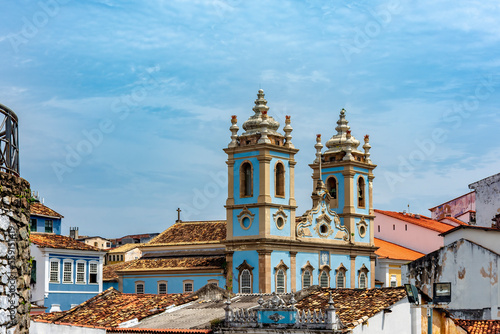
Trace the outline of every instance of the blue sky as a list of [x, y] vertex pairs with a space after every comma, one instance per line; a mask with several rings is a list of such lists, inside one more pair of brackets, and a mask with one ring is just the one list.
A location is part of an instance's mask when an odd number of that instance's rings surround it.
[[72, 1], [66, 0], [2, 1], [0, 33], [0, 102], [14, 110], [20, 119], [21, 174], [45, 200], [45, 204], [65, 215], [63, 233], [67, 235], [69, 226], [79, 226], [80, 234], [118, 237], [127, 234], [162, 231], [176, 220], [176, 207], [183, 209], [183, 220], [224, 219], [226, 157], [222, 149], [230, 142], [230, 115], [238, 115], [240, 125], [249, 117], [258, 88], [264, 89], [271, 113], [283, 126], [285, 115], [292, 115], [293, 142], [300, 151], [296, 156], [296, 196], [299, 214], [310, 208], [312, 186], [310, 164], [314, 158], [315, 134], [322, 133], [324, 142], [333, 135], [340, 109], [345, 107], [353, 135], [359, 139], [370, 133], [371, 157], [375, 164], [374, 207], [398, 212], [406, 209], [428, 215], [427, 209], [467, 192], [470, 183], [499, 172], [500, 150], [498, 144], [500, 85], [500, 4], [496, 1], [318, 1], [253, 1], [231, 0], [183, 1]]

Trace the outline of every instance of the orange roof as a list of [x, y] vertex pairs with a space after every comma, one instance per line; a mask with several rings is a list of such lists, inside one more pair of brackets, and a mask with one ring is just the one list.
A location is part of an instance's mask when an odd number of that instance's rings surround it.
[[203, 269], [221, 269], [225, 260], [225, 256], [219, 256], [217, 257], [196, 257], [174, 258], [143, 258], [132, 261], [130, 261], [128, 266], [126, 266], [122, 269], [115, 269], [118, 271], [133, 271], [156, 270], [164, 270], [168, 269], [172, 270], [179, 269], [192, 269], [196, 268]]
[[56, 218], [63, 218], [63, 216], [55, 211], [49, 208], [43, 204], [39, 202], [32, 202], [30, 206], [30, 211], [31, 215], [38, 215]]
[[375, 251], [375, 254], [382, 258], [413, 261], [425, 255], [425, 254], [407, 248], [393, 243], [376, 238], [374, 238], [375, 247], [379, 247], [379, 249]]
[[187, 243], [191, 244], [202, 243], [219, 243], [225, 240], [226, 236], [226, 221], [198, 221], [196, 222], [178, 222], [173, 225], [144, 245], [147, 246], [152, 246], [170, 244], [183, 244]]
[[118, 282], [118, 276], [116, 273], [117, 270], [121, 270], [125, 268], [131, 264], [130, 260], [127, 262], [122, 262], [114, 264], [104, 265], [103, 268], [103, 281], [106, 282], [111, 282], [113, 281]]
[[420, 214], [420, 218], [416, 218], [416, 214], [405, 214], [398, 212], [386, 211], [375, 209], [374, 211], [409, 223], [423, 227], [429, 229], [442, 233], [454, 228], [454, 226], [441, 222], [437, 221], [425, 216], [421, 215]]
[[467, 333], [474, 334], [481, 334], [500, 333], [500, 320], [470, 320], [454, 319], [454, 322], [467, 331]]
[[50, 233], [42, 233], [32, 232], [30, 235], [30, 241], [40, 247], [44, 248], [67, 249], [78, 250], [97, 251], [101, 251], [96, 247], [91, 246], [79, 241], [77, 241], [69, 237]]
[[76, 307], [64, 312], [58, 312], [48, 313], [32, 316], [33, 321], [42, 321], [54, 323], [65, 323], [75, 325], [109, 327], [116, 327], [121, 323], [137, 318], [139, 321], [145, 318], [165, 311], [166, 308], [171, 305], [180, 305], [197, 299], [197, 297], [188, 297], [189, 294], [166, 294], [162, 295], [154, 294], [125, 294], [118, 291], [113, 288], [110, 288]]
[[453, 222], [459, 225], [470, 225], [456, 218], [452, 217], [444, 217], [439, 220], [441, 223], [444, 220], [448, 220]]

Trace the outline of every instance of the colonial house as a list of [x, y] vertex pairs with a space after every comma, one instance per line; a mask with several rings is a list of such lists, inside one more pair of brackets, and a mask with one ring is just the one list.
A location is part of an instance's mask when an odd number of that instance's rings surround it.
[[498, 241], [500, 237], [500, 230], [486, 227], [462, 225], [443, 233], [445, 246], [404, 266], [402, 273], [405, 281], [415, 285], [428, 295], [433, 295], [433, 283], [442, 282], [451, 282], [451, 300], [447, 309], [454, 318], [473, 320], [500, 320], [500, 291], [498, 281], [498, 267], [500, 263], [500, 245]]
[[138, 259], [143, 255], [139, 247], [143, 244], [128, 243], [108, 250], [106, 257], [106, 264], [113, 264], [130, 261]]
[[351, 133], [345, 110], [341, 110], [334, 135], [326, 142], [324, 151], [320, 134], [316, 138], [316, 156], [312, 157], [312, 207], [301, 215], [296, 215], [295, 188], [295, 155], [298, 151], [292, 143], [290, 116], [286, 117], [282, 134], [279, 130], [280, 124], [267, 114], [269, 109], [263, 91], [259, 90], [252, 115], [242, 124], [244, 132], [239, 135], [236, 115], [231, 118], [231, 140], [226, 148], [228, 171], [228, 195], [226, 203], [226, 220], [211, 222], [178, 222], [142, 247], [143, 257], [118, 272], [123, 292], [154, 293], [167, 288], [168, 292], [192, 292], [208, 282], [216, 282], [234, 292], [249, 293], [285, 293], [302, 289], [315, 284], [325, 287], [350, 288], [367, 288], [375, 286], [375, 253], [372, 200], [372, 185], [374, 165], [370, 158], [369, 136], [365, 136], [362, 150], [358, 149], [360, 142]]
[[32, 258], [31, 285], [31, 303], [40, 307], [45, 307], [47, 311], [67, 310], [94, 296], [102, 291], [102, 269], [105, 252], [68, 237], [60, 235], [61, 231], [61, 220], [63, 216], [39, 202], [35, 202], [30, 206], [31, 219], [30, 250]]

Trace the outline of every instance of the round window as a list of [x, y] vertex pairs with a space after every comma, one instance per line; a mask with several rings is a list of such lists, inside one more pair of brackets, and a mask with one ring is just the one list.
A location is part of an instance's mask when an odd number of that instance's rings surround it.
[[361, 237], [364, 237], [366, 233], [366, 227], [362, 225], [359, 228], [359, 233]]
[[284, 219], [282, 218], [284, 217], [279, 216], [281, 217], [278, 217], [276, 221], [276, 226], [277, 224], [278, 229], [282, 229], [284, 227], [285, 223]]
[[329, 229], [328, 230], [328, 225], [326, 224], [321, 224], [319, 228], [321, 234], [327, 234]]
[[249, 218], [248, 217], [244, 217], [241, 222], [242, 226], [244, 229], [248, 229], [250, 226], [251, 222]]

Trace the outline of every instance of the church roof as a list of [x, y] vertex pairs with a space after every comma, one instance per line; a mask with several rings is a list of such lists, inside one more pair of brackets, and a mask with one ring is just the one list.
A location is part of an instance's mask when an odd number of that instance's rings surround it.
[[398, 260], [405, 260], [412, 261], [417, 259], [425, 255], [425, 254], [407, 248], [393, 243], [376, 238], [374, 238], [375, 247], [379, 247], [379, 249], [375, 251], [375, 254], [381, 258], [393, 259]]
[[36, 215], [50, 217], [58, 219], [63, 218], [63, 216], [50, 208], [39, 202], [32, 202], [30, 206], [30, 214], [32, 215]]
[[297, 302], [296, 307], [301, 310], [306, 309], [324, 310], [328, 308], [330, 295], [331, 294], [337, 314], [343, 325], [349, 328], [355, 327], [359, 324], [367, 320], [376, 314], [407, 297], [404, 287], [388, 288], [359, 289], [320, 288], [316, 286], [302, 291], [306, 294], [309, 289], [314, 290], [308, 294]]
[[176, 223], [144, 245], [145, 246], [169, 245], [188, 244], [193, 244], [220, 243], [226, 239], [226, 221], [196, 221], [182, 222], [176, 222]]
[[116, 271], [151, 271], [160, 270], [193, 269], [222, 269], [223, 264], [225, 261], [225, 256], [214, 256], [210, 257], [188, 257], [166, 258], [143, 258], [128, 262], [130, 264], [121, 269]]
[[172, 305], [180, 305], [197, 299], [197, 297], [189, 297], [189, 294], [127, 294], [119, 292], [113, 288], [110, 288], [97, 295], [76, 307], [64, 312], [43, 313], [32, 317], [33, 321], [38, 321], [54, 323], [65, 323], [73, 325], [77, 325], [107, 327], [115, 327], [124, 322], [134, 319], [140, 320], [153, 315], [164, 312], [166, 308]]
[[38, 246], [42, 248], [67, 249], [75, 250], [96, 251], [101, 251], [97, 247], [91, 246], [79, 241], [69, 237], [50, 233], [42, 233], [32, 232], [30, 235], [30, 241]]

